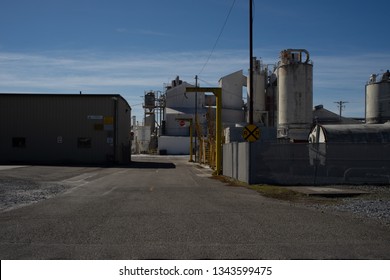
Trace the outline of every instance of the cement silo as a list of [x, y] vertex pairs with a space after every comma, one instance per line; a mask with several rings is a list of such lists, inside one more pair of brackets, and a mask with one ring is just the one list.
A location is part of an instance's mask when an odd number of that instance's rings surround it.
[[[266, 75], [266, 71], [263, 66], [262, 62], [254, 57], [253, 60], [254, 60], [253, 79], [254, 80], [253, 87], [254, 92], [253, 97], [253, 122], [258, 123], [268, 124], [268, 112], [266, 112], [266, 97], [265, 93]], [[250, 86], [250, 78], [248, 75], [247, 82], [248, 96], [248, 100], [250, 100], [252, 94], [253, 93], [249, 92]], [[249, 116], [248, 114], [247, 119], [249, 123]]]
[[384, 122], [390, 121], [390, 73], [388, 69], [387, 72], [382, 74], [379, 81], [377, 81], [378, 75], [375, 74], [371, 75], [370, 80], [366, 85], [366, 110], [365, 115], [366, 123], [369, 124], [386, 123]]
[[312, 123], [313, 93], [313, 66], [310, 60], [308, 51], [303, 49], [288, 49], [281, 52], [277, 71], [278, 81], [278, 138], [287, 138], [293, 141], [304, 141], [307, 139]]

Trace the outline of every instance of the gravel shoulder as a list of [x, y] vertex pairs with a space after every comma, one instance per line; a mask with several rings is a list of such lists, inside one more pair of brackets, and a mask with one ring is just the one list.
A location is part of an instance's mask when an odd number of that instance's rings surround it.
[[40, 201], [46, 199], [48, 199], [62, 193], [71, 187], [63, 184], [58, 183], [44, 182], [36, 182], [32, 180], [28, 180], [9, 177], [7, 178], [0, 178], [0, 212], [7, 211], [29, 205]]
[[80, 167], [37, 166], [12, 166], [0, 165], [0, 212], [8, 211], [35, 203], [39, 202], [39, 201], [51, 198], [64, 192], [70, 188], [74, 187], [74, 185], [65, 183], [65, 179], [78, 175], [83, 172], [94, 170], [90, 168]]
[[360, 218], [365, 219], [373, 220], [383, 225], [390, 227], [390, 185], [382, 186], [374, 186], [370, 185], [354, 186], [349, 185], [347, 186], [336, 186], [334, 187], [361, 190], [369, 193], [355, 196], [348, 197], [328, 198], [324, 198], [318, 203], [309, 204], [308, 206], [311, 207], [316, 208], [322, 211], [339, 211], [351, 214]]

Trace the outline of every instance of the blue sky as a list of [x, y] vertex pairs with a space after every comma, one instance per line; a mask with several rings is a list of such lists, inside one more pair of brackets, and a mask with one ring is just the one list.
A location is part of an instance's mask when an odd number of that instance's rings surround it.
[[[194, 82], [194, 76], [199, 75], [201, 86], [216, 86], [220, 77], [241, 69], [247, 74], [248, 64], [248, 0], [142, 0], [2, 0], [0, 6], [0, 92], [85, 93], [118, 93], [124, 96], [133, 108], [133, 114], [140, 118], [142, 114], [142, 97], [145, 90], [163, 90], [163, 86], [178, 75], [187, 82]], [[304, 48], [309, 51], [314, 65], [314, 105], [320, 104], [337, 113], [336, 101], [348, 101], [344, 112], [345, 116], [364, 117], [364, 87], [371, 74], [382, 72], [390, 68], [390, 37], [388, 33], [388, 2], [383, 0], [373, 1], [310, 1], [306, 0], [290, 1], [285, 0], [267, 1], [254, 0], [254, 55], [261, 58], [265, 64], [277, 63], [280, 50], [290, 48]], [[202, 70], [234, 1], [234, 5], [223, 32], [206, 67]]]

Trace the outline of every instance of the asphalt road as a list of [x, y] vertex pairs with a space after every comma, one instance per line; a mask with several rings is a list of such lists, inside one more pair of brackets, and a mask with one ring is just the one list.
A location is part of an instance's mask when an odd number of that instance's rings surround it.
[[217, 180], [209, 178], [210, 170], [201, 168], [187, 162], [187, 157], [133, 157], [134, 163], [128, 167], [61, 167], [29, 166], [0, 170], [0, 178], [38, 182], [49, 182], [69, 186], [62, 194], [21, 207], [0, 212], [0, 259], [7, 259], [390, 259], [390, 228], [371, 221], [359, 219], [342, 212], [328, 212], [263, 197], [256, 192], [242, 187], [228, 186]]

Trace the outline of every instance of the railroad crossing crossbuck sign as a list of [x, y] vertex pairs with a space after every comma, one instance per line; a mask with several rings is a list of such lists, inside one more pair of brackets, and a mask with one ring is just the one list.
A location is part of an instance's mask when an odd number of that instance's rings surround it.
[[248, 125], [244, 127], [242, 135], [245, 140], [249, 142], [254, 142], [260, 138], [260, 130], [256, 125], [252, 124], [248, 124]]

